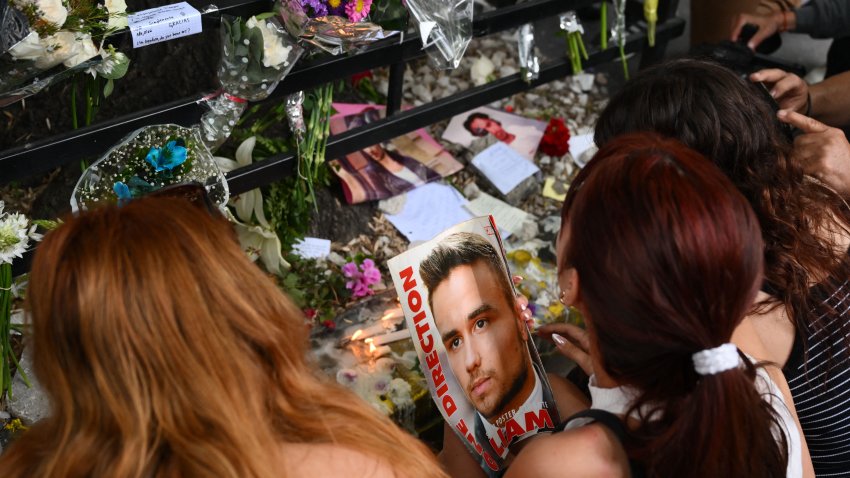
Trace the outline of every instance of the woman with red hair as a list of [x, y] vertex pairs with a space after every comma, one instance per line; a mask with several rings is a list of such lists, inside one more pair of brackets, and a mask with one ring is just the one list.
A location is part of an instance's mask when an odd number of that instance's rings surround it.
[[588, 335], [570, 334], [581, 343], [569, 344], [561, 335], [553, 334], [556, 343], [591, 373], [591, 408], [564, 422], [564, 431], [532, 441], [509, 468], [508, 476], [559, 476], [738, 477], [759, 478], [798, 477], [811, 470], [790, 401], [782, 398], [788, 390], [776, 368], [755, 364], [731, 343], [733, 333], [751, 306], [762, 282], [763, 246], [758, 222], [746, 199], [714, 164], [677, 142], [646, 134], [625, 136], [609, 142], [577, 176], [564, 203], [558, 248], [559, 278], [564, 303], [578, 308], [586, 319]]

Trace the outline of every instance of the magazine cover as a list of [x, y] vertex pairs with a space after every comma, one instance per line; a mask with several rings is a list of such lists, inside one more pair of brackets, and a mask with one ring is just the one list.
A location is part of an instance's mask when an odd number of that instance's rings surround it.
[[541, 139], [547, 126], [547, 122], [524, 117], [488, 107], [480, 107], [453, 117], [441, 138], [468, 148], [478, 139], [491, 139], [505, 143], [526, 159], [532, 161], [537, 151]]
[[446, 230], [433, 239], [391, 259], [388, 264], [431, 395], [442, 415], [489, 476], [500, 476], [511, 444], [545, 430], [552, 430], [560, 419], [550, 387], [527, 326], [522, 318], [499, 234], [494, 219], [490, 216], [471, 219]]
[[[463, 166], [422, 129], [386, 142], [377, 144], [329, 162], [332, 169], [341, 181], [346, 201], [351, 204], [391, 197], [458, 171]], [[379, 120], [382, 113], [380, 109], [372, 105], [351, 105], [341, 104], [334, 107], [347, 113], [333, 116], [330, 121], [330, 130], [332, 134], [338, 134]]]

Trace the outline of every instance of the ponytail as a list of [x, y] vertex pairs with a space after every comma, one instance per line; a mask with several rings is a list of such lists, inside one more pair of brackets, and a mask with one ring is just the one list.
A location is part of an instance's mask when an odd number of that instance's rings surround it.
[[[721, 477], [778, 478], [785, 477], [788, 458], [788, 437], [782, 420], [754, 386], [755, 381], [763, 378], [757, 377], [756, 368], [744, 358], [744, 366], [711, 375], [699, 376], [692, 390], [676, 400], [670, 400], [652, 411], [650, 416], [642, 416], [640, 425], [630, 433], [629, 455], [644, 465], [649, 477]], [[650, 390], [640, 396], [633, 410], [647, 410], [646, 401], [647, 395], [656, 395]]]

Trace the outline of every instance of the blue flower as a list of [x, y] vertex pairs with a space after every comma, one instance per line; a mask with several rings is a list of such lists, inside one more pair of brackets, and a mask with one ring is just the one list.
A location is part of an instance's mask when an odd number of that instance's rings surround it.
[[187, 150], [183, 145], [178, 145], [176, 140], [172, 140], [167, 143], [164, 148], [151, 147], [144, 160], [155, 168], [156, 173], [168, 170], [172, 170], [181, 164], [186, 161]]
[[125, 183], [119, 181], [114, 183], [113, 190], [119, 199], [131, 199], [131, 196], [129, 188]]
[[132, 198], [128, 185], [120, 181], [114, 183], [113, 188], [114, 192], [118, 198], [118, 205], [122, 206], [129, 202]]

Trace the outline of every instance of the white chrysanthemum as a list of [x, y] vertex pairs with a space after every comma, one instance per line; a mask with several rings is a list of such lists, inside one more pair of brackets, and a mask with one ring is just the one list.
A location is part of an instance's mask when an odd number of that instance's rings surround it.
[[28, 233], [28, 222], [25, 216], [16, 213], [10, 214], [3, 214], [2, 209], [0, 205], [0, 263], [11, 263], [15, 257], [20, 258], [27, 249], [29, 243], [30, 237]]
[[62, 0], [25, 0], [23, 4], [30, 4], [35, 5], [39, 12], [42, 19], [47, 22], [57, 27], [63, 27], [68, 15], [68, 10], [63, 4]]

